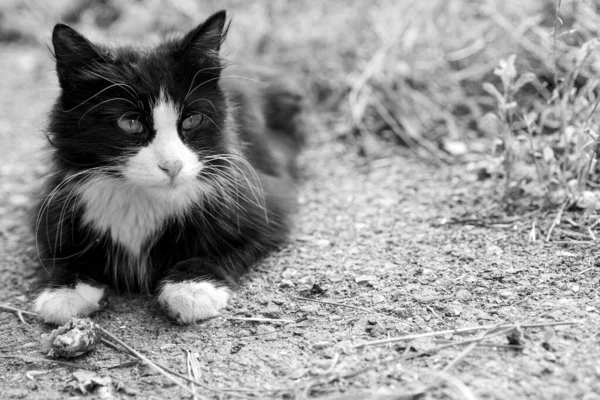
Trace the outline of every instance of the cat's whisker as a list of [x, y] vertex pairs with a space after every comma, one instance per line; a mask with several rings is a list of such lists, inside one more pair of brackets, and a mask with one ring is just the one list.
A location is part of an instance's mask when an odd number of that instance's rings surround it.
[[[227, 161], [231, 166], [234, 169], [239, 173], [246, 183], [246, 186], [254, 197], [254, 202], [246, 197], [246, 200], [260, 208], [264, 213], [265, 220], [268, 222], [268, 217], [262, 184], [258, 175], [254, 169], [244, 158], [230, 154], [213, 156], [209, 159]], [[256, 182], [258, 186], [253, 185], [240, 165], [238, 165], [233, 161], [237, 161], [246, 167], [251, 174], [254, 181]], [[237, 182], [237, 178], [232, 180]]]
[[[248, 184], [248, 186], [253, 192], [257, 190], [261, 193], [262, 202], [256, 200], [264, 206], [264, 189], [261, 181], [256, 171], [250, 163], [244, 158], [237, 155], [231, 154], [226, 154], [222, 159], [231, 163], [231, 165], [238, 169], [240, 173], [245, 179]], [[252, 185], [244, 172], [240, 166], [228, 159], [229, 158], [239, 161], [242, 165], [246, 166], [246, 167], [251, 174], [254, 181], [258, 186]]]
[[[97, 168], [92, 168], [92, 169], [81, 171], [71, 175], [61, 181], [46, 197], [40, 206], [36, 219], [35, 230], [35, 234], [36, 252], [41, 264], [44, 269], [48, 272], [44, 264], [41, 260], [41, 256], [39, 250], [39, 231], [42, 220], [42, 216], [46, 214], [46, 240], [50, 245], [50, 237], [48, 237], [49, 229], [49, 215], [48, 210], [52, 202], [56, 196], [65, 196], [61, 192], [62, 188], [69, 184], [72, 181], [84, 175], [93, 173]], [[56, 228], [61, 229], [60, 225]]]
[[120, 86], [117, 84], [113, 84], [99, 91], [98, 92], [74, 107], [66, 110], [62, 109], [63, 112], [68, 113], [73, 111], [80, 107], [104, 92], [116, 86]]
[[189, 107], [193, 104], [200, 101], [205, 101], [209, 103], [211, 105], [215, 112], [219, 112], [218, 111], [214, 104], [209, 100], [204, 98], [199, 98], [201, 99], [197, 99], [191, 102], [187, 105]]
[[120, 100], [129, 103], [135, 107], [135, 103], [134, 103], [127, 99], [123, 98], [112, 98], [103, 101], [95, 105], [86, 111], [80, 118], [78, 124], [78, 126], [80, 126], [82, 119], [90, 112], [94, 109], [108, 102], [112, 101], [116, 101]]
[[263, 85], [268, 86], [268, 84], [259, 80], [247, 77], [235, 75], [221, 75], [207, 80], [194, 87], [194, 89], [188, 92], [188, 93], [184, 99], [184, 101], [194, 92], [198, 89], [207, 84], [216, 80], [222, 79], [225, 78], [235, 78], [247, 80], [258, 83]]
[[191, 88], [192, 88], [196, 78], [199, 73], [209, 70], [213, 70], [215, 69], [219, 70], [222, 68], [219, 66], [216, 67], [211, 67], [203, 68], [196, 72], [191, 82], [185, 97], [184, 96], [183, 102], [185, 102], [191, 93]]
[[207, 119], [222, 133], [224, 133], [220, 127], [209, 117], [206, 115], [201, 113], [197, 113], [197, 114], [201, 114], [202, 115]]
[[[97, 77], [105, 80], [114, 85], [116, 85], [122, 87], [126, 90], [128, 91], [128, 93], [134, 97], [139, 100], [139, 96], [136, 90], [131, 86], [123, 82], [118, 82], [110, 79], [94, 71], [86, 71], [90, 74]], [[143, 107], [143, 102], [142, 105]]]

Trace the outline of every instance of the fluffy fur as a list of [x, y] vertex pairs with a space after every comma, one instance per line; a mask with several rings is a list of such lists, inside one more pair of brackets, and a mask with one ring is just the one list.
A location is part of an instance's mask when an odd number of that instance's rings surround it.
[[295, 207], [296, 156], [303, 143], [301, 92], [290, 79], [265, 71], [224, 68], [217, 54], [227, 29], [225, 12], [219, 12], [182, 37], [170, 39], [153, 48], [109, 47], [93, 44], [66, 25], [57, 24], [52, 35], [61, 93], [50, 115], [49, 136], [54, 167], [40, 202], [34, 227], [41, 262], [49, 278], [49, 285], [36, 300], [36, 309], [47, 322], [60, 323], [70, 316], [91, 314], [100, 307], [69, 307], [57, 316], [56, 309], [82, 285], [100, 288], [111, 286], [129, 291], [158, 292], [159, 303], [171, 318], [186, 323], [212, 316], [228, 302], [229, 290], [249, 267], [283, 243], [290, 228], [290, 216]]

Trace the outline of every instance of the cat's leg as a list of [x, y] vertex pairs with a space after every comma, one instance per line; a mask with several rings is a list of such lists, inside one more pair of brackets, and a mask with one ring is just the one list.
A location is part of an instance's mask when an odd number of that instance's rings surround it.
[[43, 289], [37, 297], [34, 303], [34, 310], [42, 318], [44, 322], [60, 325], [66, 323], [71, 317], [83, 317], [88, 316], [102, 309], [105, 304], [105, 288], [91, 281], [86, 281], [80, 280], [67, 285], [55, 285]]
[[197, 321], [214, 317], [218, 315], [220, 310], [226, 306], [230, 296], [233, 280], [224, 274], [222, 268], [215, 264], [202, 258], [194, 258], [177, 263], [170, 271], [169, 275], [164, 278], [159, 285], [157, 299], [167, 316], [181, 324], [189, 324]]

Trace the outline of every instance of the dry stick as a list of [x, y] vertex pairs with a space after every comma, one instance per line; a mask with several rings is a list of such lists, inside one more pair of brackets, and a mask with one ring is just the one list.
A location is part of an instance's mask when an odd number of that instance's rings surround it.
[[[220, 389], [211, 387], [183, 375], [162, 365], [152, 361], [142, 355], [110, 333], [98, 325], [97, 326], [104, 334], [117, 342], [122, 348], [104, 338], [100, 338], [102, 343], [119, 351], [125, 352], [130, 355], [136, 357], [141, 360], [152, 366], [169, 379], [192, 394], [186, 386], [166, 374], [165, 371], [188, 381], [209, 390], [221, 393], [229, 391], [260, 391], [260, 389]], [[82, 365], [63, 361], [38, 358], [33, 358], [17, 355], [0, 355], [0, 358], [28, 358], [35, 362], [48, 362], [78, 368], [92, 370], [97, 369], [100, 367]], [[3, 309], [7, 311], [14, 312], [18, 314], [19, 312], [33, 316], [39, 317], [38, 314], [18, 309], [14, 307], [0, 304], [0, 310]], [[232, 397], [247, 398], [247, 397], [231, 393], [226, 393]]]
[[26, 362], [35, 362], [52, 363], [69, 367], [82, 369], [94, 371], [100, 369], [100, 367], [87, 365], [64, 361], [33, 357], [20, 355], [0, 355], [0, 359], [8, 359], [12, 358], [16, 359], [20, 359]]
[[293, 323], [297, 322], [295, 320], [283, 319], [260, 318], [258, 317], [254, 318], [254, 317], [250, 318], [240, 317], [227, 317], [224, 319], [228, 320], [245, 321], [252, 322], [256, 322], [277, 323]]
[[558, 212], [553, 221], [546, 236], [545, 241], [549, 243], [551, 235], [554, 229], [560, 222], [565, 209], [567, 208], [567, 206], [571, 204], [571, 202], [568, 198], [561, 206], [558, 211]]
[[[515, 325], [503, 328], [496, 325], [488, 325], [487, 329], [499, 328], [502, 330], [489, 333], [489, 334], [483, 337], [461, 341], [449, 341], [451, 342], [439, 346], [433, 349], [408, 354], [405, 352], [402, 356], [383, 361], [383, 364], [389, 364], [394, 362], [398, 362], [436, 353], [444, 349], [456, 346], [469, 344], [478, 343], [485, 339], [501, 335], [517, 327]], [[318, 385], [321, 385], [329, 383], [339, 379], [348, 379], [364, 373], [381, 365], [372, 365], [341, 375], [332, 376], [325, 380], [321, 379], [305, 382], [303, 386], [306, 386], [306, 390]], [[530, 324], [527, 326], [531, 327], [541, 325], [539, 324]], [[430, 372], [433, 374], [444, 374], [444, 372]], [[423, 391], [429, 390], [432, 386], [427, 386]], [[484, 329], [487, 327], [476, 328], [479, 329]], [[472, 327], [470, 330], [474, 330]]]
[[[166, 371], [178, 377], [203, 388], [207, 390], [222, 393], [227, 392], [225, 393], [233, 397], [237, 397], [246, 399], [247, 397], [235, 394], [228, 392], [243, 392], [266, 391], [278, 391], [279, 389], [266, 390], [262, 389], [222, 389], [210, 386], [191, 378], [157, 362], [154, 362], [154, 364]], [[106, 339], [102, 338], [102, 343], [111, 347], [118, 351], [122, 352], [136, 358], [136, 355], [132, 353], [126, 348], [122, 348]]]
[[[411, 340], [429, 337], [447, 334], [454, 334], [463, 333], [481, 330], [486, 330], [494, 328], [500, 329], [513, 328], [517, 326], [517, 325], [505, 324], [507, 325], [487, 325], [476, 327], [463, 328], [417, 334], [385, 339], [362, 343], [352, 346], [352, 348], [359, 348], [383, 344], [395, 343], [395, 342]], [[548, 326], [575, 325], [583, 322], [581, 321], [565, 321], [563, 322], [540, 323], [524, 324], [519, 324], [518, 326], [522, 328], [531, 328]]]
[[195, 392], [185, 385], [178, 380], [174, 378], [170, 375], [162, 368], [139, 352], [132, 348], [108, 331], [102, 327], [97, 325], [98, 329], [106, 336], [112, 340], [116, 342], [131, 353], [149, 365], [153, 366], [159, 373], [172, 382], [194, 396], [195, 396]]
[[25, 314], [33, 316], [38, 317], [38, 314], [31, 312], [23, 310], [10, 306], [4, 304], [0, 304], [0, 309], [5, 309], [3, 310], [14, 312], [18, 314], [21, 313], [21, 314]]
[[301, 297], [292, 297], [292, 299], [311, 302], [330, 305], [349, 308], [358, 310], [371, 313], [375, 313], [375, 311], [369, 309], [351, 305], [340, 303], [332, 302], [317, 300]]
[[[429, 374], [435, 377], [439, 380], [445, 381], [453, 385], [462, 395], [464, 399], [469, 400], [476, 400], [476, 398], [472, 392], [462, 381], [455, 377], [448, 374], [444, 371], [436, 371], [424, 370], [423, 373]], [[424, 392], [433, 388], [435, 386], [432, 384], [426, 387], [423, 391]]]
[[[525, 347], [524, 346], [518, 345], [502, 344], [488, 343], [483, 343], [479, 342], [481, 343], [477, 343], [477, 347], [499, 348], [506, 349], [521, 350]], [[434, 339], [433, 338], [432, 343], [437, 344], [450, 344], [454, 343], [456, 344], [460, 343], [460, 341], [450, 340], [438, 339]]]
[[471, 344], [454, 358], [448, 365], [442, 369], [442, 372], [446, 372], [465, 358], [481, 341], [490, 337], [502, 335], [508, 333], [515, 328], [511, 328], [503, 329], [491, 335], [493, 328], [483, 333], [479, 338], [473, 339]]
[[[185, 350], [186, 355], [188, 376], [191, 378], [189, 379], [195, 379], [196, 377], [194, 373], [194, 368], [192, 365], [192, 359], [193, 355], [191, 351], [187, 350]], [[195, 386], [192, 382], [190, 385], [193, 392], [193, 400], [197, 400], [198, 398], [198, 394], [197, 396]]]

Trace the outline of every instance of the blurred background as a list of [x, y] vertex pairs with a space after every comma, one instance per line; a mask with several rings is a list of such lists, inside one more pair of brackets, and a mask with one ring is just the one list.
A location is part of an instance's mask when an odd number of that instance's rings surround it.
[[223, 55], [229, 60], [277, 66], [303, 79], [325, 139], [346, 141], [366, 160], [384, 157], [394, 145], [408, 147], [421, 158], [440, 165], [463, 162], [483, 180], [495, 179], [493, 186], [507, 207], [526, 199], [550, 205], [579, 204], [583, 209], [600, 210], [600, 178], [595, 156], [598, 152], [598, 93], [600, 6], [599, 0], [507, 0], [334, 0], [325, 2], [310, 0], [203, 0], [97, 0], [68, 0], [42, 1], [0, 0], [0, 41], [3, 46], [29, 46], [38, 49], [48, 45], [53, 24], [60, 21], [72, 25], [93, 40], [112, 41], [151, 41], [175, 31], [192, 28], [214, 11], [227, 8], [233, 22]]

